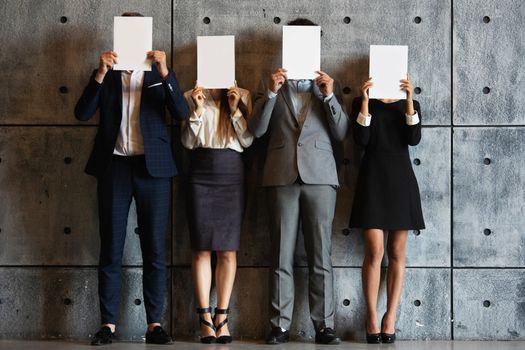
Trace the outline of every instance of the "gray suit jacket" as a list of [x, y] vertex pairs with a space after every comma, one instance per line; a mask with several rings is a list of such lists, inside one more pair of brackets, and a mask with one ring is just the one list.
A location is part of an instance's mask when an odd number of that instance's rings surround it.
[[252, 116], [248, 124], [249, 129], [255, 137], [262, 137], [270, 128], [270, 135], [262, 182], [262, 186], [276, 186], [289, 185], [295, 182], [298, 176], [307, 184], [322, 184], [338, 186], [338, 178], [332, 143], [343, 141], [346, 136], [348, 125], [348, 117], [340, 103], [340, 97], [338, 89], [334, 89], [334, 95], [329, 102], [324, 102], [318, 87], [314, 84], [313, 91], [314, 97], [311, 104], [302, 128], [301, 128], [294, 110], [291, 96], [293, 92], [287, 82], [282, 86], [276, 97], [269, 99], [267, 93], [268, 89], [262, 81], [260, 90], [257, 94]]

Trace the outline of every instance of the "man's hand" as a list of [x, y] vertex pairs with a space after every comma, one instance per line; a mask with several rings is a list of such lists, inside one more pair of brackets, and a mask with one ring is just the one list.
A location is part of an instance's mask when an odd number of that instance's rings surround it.
[[113, 68], [114, 64], [116, 64], [118, 55], [114, 52], [113, 51], [109, 51], [101, 54], [99, 61], [99, 66], [96, 74], [95, 79], [98, 83], [102, 84], [104, 78], [106, 74], [109, 70]]
[[166, 80], [169, 73], [166, 62], [166, 55], [164, 51], [154, 50], [152, 51], [148, 51], [147, 54], [147, 58], [151, 59], [156, 65], [160, 75], [163, 80]]
[[287, 78], [287, 70], [282, 68], [278, 69], [272, 73], [270, 80], [269, 88], [272, 92], [277, 93], [284, 83]]
[[333, 87], [334, 81], [329, 75], [322, 71], [317, 71], [315, 72], [320, 75], [315, 79], [315, 84], [319, 87], [321, 94], [322, 92], [323, 97], [327, 97], [333, 93]]

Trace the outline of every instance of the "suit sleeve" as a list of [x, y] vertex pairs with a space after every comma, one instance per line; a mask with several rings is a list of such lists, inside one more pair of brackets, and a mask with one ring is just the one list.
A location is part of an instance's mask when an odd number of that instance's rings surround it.
[[420, 144], [419, 143], [421, 139], [421, 116], [420, 105], [418, 101], [414, 100], [414, 108], [419, 117], [419, 121], [417, 124], [413, 125], [407, 125], [405, 126], [406, 130], [406, 137], [408, 145], [414, 146], [418, 144]]
[[188, 119], [189, 115], [189, 109], [185, 99], [181, 91], [177, 80], [175, 74], [173, 70], [169, 69], [168, 78], [162, 83], [165, 89], [166, 95], [166, 105], [170, 114], [174, 118], [178, 120], [184, 120]]
[[371, 130], [370, 126], [363, 126], [357, 122], [357, 119], [361, 109], [361, 103], [362, 101], [360, 97], [355, 97], [352, 103], [351, 116], [353, 127], [353, 135], [355, 143], [365, 148], [368, 144], [370, 139], [370, 134]]
[[76, 118], [81, 121], [87, 121], [93, 117], [97, 110], [99, 105], [100, 94], [107, 75], [106, 76], [102, 84], [99, 83], [95, 80], [96, 70], [91, 75], [88, 85], [85, 88], [75, 107], [74, 112]]
[[344, 107], [341, 105], [340, 101], [342, 101], [341, 90], [339, 84], [335, 83], [334, 93], [333, 97], [328, 100], [324, 102], [324, 106], [331, 134], [338, 141], [343, 141], [347, 135], [348, 127], [348, 117]]
[[267, 132], [277, 97], [269, 98], [268, 93], [268, 89], [265, 85], [263, 81], [261, 81], [259, 89], [256, 95], [255, 100], [252, 116], [248, 122], [248, 130], [257, 138], [261, 137]]

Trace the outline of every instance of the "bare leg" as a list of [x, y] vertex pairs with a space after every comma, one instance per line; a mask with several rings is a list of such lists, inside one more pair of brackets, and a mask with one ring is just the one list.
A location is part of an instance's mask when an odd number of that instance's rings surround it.
[[406, 261], [406, 243], [408, 235], [408, 231], [404, 230], [399, 230], [395, 231], [390, 231], [387, 246], [388, 259], [387, 282], [387, 310], [384, 319], [384, 323], [382, 328], [382, 332], [392, 334], [390, 333], [395, 333], [395, 326], [397, 310], [401, 295], [403, 286]]
[[366, 327], [369, 334], [375, 334], [380, 332], [377, 319], [377, 302], [380, 282], [381, 268], [381, 263], [384, 253], [384, 235], [382, 230], [378, 229], [365, 229], [364, 233], [365, 253], [362, 268], [362, 281], [367, 313]]
[[[237, 265], [236, 256], [236, 251], [217, 251], [217, 263], [215, 275], [216, 277], [217, 303], [217, 308], [224, 309], [228, 308], [232, 291], [235, 278]], [[227, 324], [217, 331], [217, 337], [230, 335]], [[222, 322], [227, 316], [226, 314], [216, 314], [215, 326]]]
[[[210, 306], [210, 294], [212, 278], [211, 259], [211, 251], [193, 251], [192, 258], [192, 269], [197, 301], [199, 308], [206, 308]], [[215, 332], [210, 328], [202, 324], [200, 326], [200, 333], [202, 337], [210, 336], [214, 336]], [[208, 322], [212, 323], [212, 318], [210, 312], [199, 316], [204, 318]]]

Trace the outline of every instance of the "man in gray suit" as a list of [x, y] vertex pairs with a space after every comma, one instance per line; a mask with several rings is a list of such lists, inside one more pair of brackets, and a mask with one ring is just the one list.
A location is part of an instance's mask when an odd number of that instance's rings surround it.
[[[314, 80], [287, 80], [286, 70], [279, 68], [272, 74], [268, 85], [262, 83], [262, 90], [257, 94], [253, 115], [249, 122], [249, 129], [255, 137], [260, 137], [270, 130], [269, 141], [262, 183], [266, 187], [269, 202], [271, 242], [270, 295], [270, 322], [273, 329], [267, 339], [268, 345], [288, 342], [294, 301], [293, 263], [297, 234], [301, 222], [309, 269], [309, 300], [311, 317], [316, 330], [316, 343], [337, 344], [341, 341], [334, 332], [334, 308], [333, 277], [331, 257], [331, 237], [336, 198], [336, 190], [339, 185], [332, 144], [344, 140], [348, 126], [348, 118], [340, 103], [339, 96], [334, 95], [334, 80], [324, 72], [316, 72], [320, 75]], [[307, 19], [297, 19], [288, 25], [316, 25]]]

